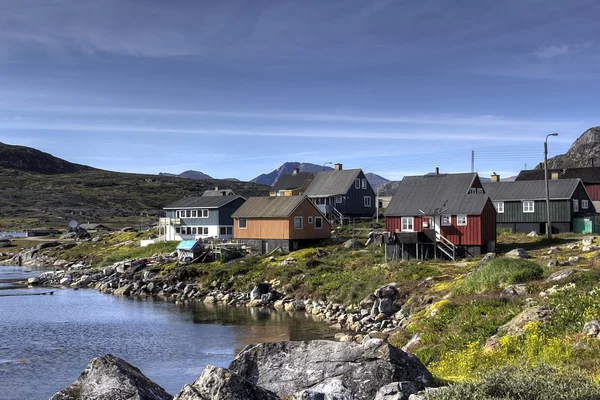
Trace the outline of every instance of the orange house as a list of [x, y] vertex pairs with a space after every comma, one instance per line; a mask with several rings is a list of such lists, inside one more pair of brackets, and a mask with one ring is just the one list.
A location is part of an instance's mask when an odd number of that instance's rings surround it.
[[279, 247], [285, 251], [293, 251], [321, 241], [331, 237], [331, 225], [327, 219], [311, 201], [305, 196], [276, 196], [272, 197], [251, 197], [241, 207], [236, 210], [232, 216], [234, 220], [234, 238], [243, 241], [252, 248], [264, 254], [269, 252]]

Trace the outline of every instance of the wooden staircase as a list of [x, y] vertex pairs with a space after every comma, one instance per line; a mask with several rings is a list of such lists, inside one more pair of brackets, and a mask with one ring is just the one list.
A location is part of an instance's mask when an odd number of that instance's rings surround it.
[[440, 250], [444, 254], [452, 260], [455, 261], [456, 257], [456, 246], [450, 241], [445, 237], [438, 232], [436, 232], [436, 248]]
[[331, 211], [330, 216], [331, 220], [330, 221], [332, 225], [337, 224], [343, 224], [344, 218], [343, 214], [333, 206], [331, 206]]

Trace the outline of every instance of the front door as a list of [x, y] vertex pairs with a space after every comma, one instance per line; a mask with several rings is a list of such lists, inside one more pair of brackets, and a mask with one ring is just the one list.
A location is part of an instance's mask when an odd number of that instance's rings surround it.
[[441, 217], [442, 216], [438, 215], [433, 218], [433, 221], [434, 227], [436, 234], [436, 236], [441, 235]]

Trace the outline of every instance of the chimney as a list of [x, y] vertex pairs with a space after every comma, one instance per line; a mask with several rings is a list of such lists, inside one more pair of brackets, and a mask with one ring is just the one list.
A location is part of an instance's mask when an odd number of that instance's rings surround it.
[[494, 172], [493, 173], [491, 176], [491, 182], [500, 182], [500, 175], [499, 175]]
[[296, 175], [299, 174], [300, 170], [299, 172], [299, 168], [294, 168], [293, 171], [292, 175]]
[[342, 165], [341, 163], [338, 163], [334, 164], [334, 169], [338, 171], [341, 171], [342, 169]]
[[436, 175], [440, 175], [439, 174], [440, 170], [439, 172], [439, 167], [436, 167]]

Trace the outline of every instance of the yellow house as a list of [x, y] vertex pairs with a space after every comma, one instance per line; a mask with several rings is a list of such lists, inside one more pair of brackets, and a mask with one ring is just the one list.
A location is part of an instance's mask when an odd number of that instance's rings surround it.
[[291, 196], [302, 195], [314, 178], [313, 174], [309, 172], [300, 172], [298, 168], [295, 168], [292, 174], [282, 175], [271, 189], [270, 196]]

